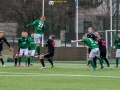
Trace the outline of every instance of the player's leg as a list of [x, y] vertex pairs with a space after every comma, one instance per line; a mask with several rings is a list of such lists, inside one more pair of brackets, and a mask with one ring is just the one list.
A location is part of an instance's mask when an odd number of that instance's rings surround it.
[[4, 62], [2, 56], [2, 50], [0, 50], [0, 60], [2, 64], [3, 67], [5, 67]]
[[18, 54], [19, 56], [18, 51], [15, 56], [15, 65], [13, 66], [17, 66], [18, 56]]
[[96, 55], [93, 59], [93, 61], [96, 68], [97, 66], [97, 62], [96, 64], [97, 59]]
[[20, 50], [18, 58], [18, 61], [19, 65], [18, 63], [17, 67], [21, 66], [21, 56], [23, 55], [24, 51], [25, 50], [20, 48]]
[[24, 61], [25, 61], [24, 67], [26, 67], [28, 62], [28, 49], [24, 49], [24, 53], [25, 57]]
[[32, 51], [28, 50], [28, 66], [30, 66], [30, 56], [31, 52]]
[[43, 57], [44, 59], [44, 54], [43, 54], [41, 55], [40, 56], [40, 61], [42, 65], [42, 69], [45, 69], [46, 68], [44, 62]]
[[120, 49], [117, 49], [116, 52], [116, 66], [114, 67], [118, 67], [120, 55]]
[[34, 59], [35, 51], [36, 50], [31, 50], [30, 57], [30, 65], [34, 65], [32, 63]]
[[51, 68], [54, 67], [53, 61], [52, 61], [51, 57], [55, 56], [54, 55], [50, 53], [47, 57], [49, 58], [47, 58], [50, 64], [51, 64]]

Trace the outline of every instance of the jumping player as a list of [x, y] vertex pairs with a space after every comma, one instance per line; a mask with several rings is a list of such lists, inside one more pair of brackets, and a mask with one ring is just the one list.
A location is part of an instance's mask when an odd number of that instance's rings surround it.
[[47, 58], [50, 63], [51, 63], [52, 67], [50, 68], [54, 67], [53, 60], [52, 62], [51, 57], [55, 56], [54, 55], [54, 49], [55, 45], [54, 38], [55, 38], [54, 35], [50, 35], [50, 36], [47, 42], [46, 47], [48, 47], [48, 52], [41, 55], [40, 54], [40, 59], [42, 66], [43, 70], [44, 69], [46, 68], [44, 62], [43, 58]]
[[79, 40], [74, 40], [76, 41], [72, 40], [70, 41], [73, 42], [83, 42], [88, 46], [89, 46], [90, 49], [91, 47], [91, 51], [89, 55], [89, 59], [88, 59], [90, 62], [93, 68], [93, 70], [96, 70], [96, 68], [94, 64], [92, 59], [96, 56], [96, 58], [97, 56], [99, 60], [101, 65], [101, 69], [104, 67], [102, 61], [102, 59], [100, 57], [100, 52], [98, 46], [94, 40], [90, 38], [87, 38], [87, 37], [86, 33], [83, 37], [83, 39]]
[[17, 66], [19, 67], [21, 64], [21, 57], [24, 53], [25, 59], [25, 65], [24, 66], [25, 68], [28, 62], [28, 52], [29, 42], [27, 36], [26, 38], [26, 33], [23, 31], [21, 34], [22, 38], [21, 36], [18, 40], [18, 46], [20, 47], [20, 51], [18, 59], [19, 60], [19, 64]]
[[118, 67], [118, 65], [120, 57], [120, 33], [118, 33], [118, 39], [117, 37], [114, 43], [113, 49], [117, 48], [115, 49], [117, 49], [116, 52], [116, 67]]
[[39, 43], [40, 45], [40, 40], [42, 36], [43, 32], [44, 34], [45, 27], [44, 20], [45, 22], [45, 17], [43, 16], [39, 19], [38, 19], [31, 23], [26, 26], [34, 26], [34, 40], [36, 44], [37, 48], [37, 52], [39, 56], [40, 54], [40, 47]]
[[2, 57], [3, 45], [4, 41], [9, 47], [10, 51], [12, 51], [12, 47], [11, 49], [10, 45], [6, 39], [5, 37], [4, 39], [4, 32], [2, 31], [0, 31], [0, 59], [3, 67], [5, 67], [4, 62]]
[[109, 62], [107, 58], [106, 57], [106, 43], [104, 39], [103, 38], [103, 34], [98, 34], [98, 38], [97, 42], [99, 47], [100, 52], [100, 56], [102, 59], [103, 61], [104, 59], [107, 65], [108, 68], [109, 66]]
[[34, 33], [31, 33], [31, 37], [28, 38], [30, 44], [29, 45], [29, 49], [28, 54], [30, 59], [30, 63], [29, 61], [28, 66], [32, 65], [32, 61], [33, 61], [36, 49], [36, 45], [34, 41]]

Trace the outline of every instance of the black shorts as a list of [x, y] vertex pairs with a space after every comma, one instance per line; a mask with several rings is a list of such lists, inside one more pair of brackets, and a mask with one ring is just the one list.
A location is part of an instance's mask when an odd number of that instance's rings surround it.
[[2, 50], [0, 50], [0, 56], [2, 56]]
[[47, 52], [48, 53], [44, 53], [43, 55], [45, 58], [49, 58], [54, 56], [54, 54], [53, 53]]
[[106, 58], [106, 49], [101, 49], [100, 52], [100, 57], [104, 58], [105, 56]]

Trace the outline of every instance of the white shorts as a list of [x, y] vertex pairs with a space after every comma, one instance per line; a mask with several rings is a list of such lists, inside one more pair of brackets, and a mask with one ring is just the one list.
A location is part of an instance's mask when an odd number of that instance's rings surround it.
[[40, 43], [41, 37], [42, 39], [42, 34], [34, 34], [34, 40], [36, 44]]
[[120, 58], [120, 49], [117, 49], [116, 52], [116, 58]]
[[25, 49], [20, 48], [20, 54], [18, 55], [22, 56], [24, 54], [26, 56], [28, 56], [28, 49], [29, 48]]
[[94, 48], [96, 49], [92, 49], [89, 55], [89, 58], [94, 58], [95, 56], [98, 57], [100, 56], [100, 52], [99, 48]]
[[29, 50], [28, 53], [29, 56], [34, 56], [35, 55], [35, 51], [37, 50]]

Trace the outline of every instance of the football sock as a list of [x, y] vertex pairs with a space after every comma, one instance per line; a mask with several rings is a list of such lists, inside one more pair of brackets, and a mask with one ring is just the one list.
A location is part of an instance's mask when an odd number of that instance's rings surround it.
[[40, 61], [43, 67], [45, 67], [44, 60], [42, 59], [40, 59]]
[[88, 64], [89, 66], [90, 62], [89, 60], [87, 66]]
[[116, 59], [116, 66], [118, 66], [119, 60], [120, 59]]
[[100, 63], [101, 67], [103, 67], [102, 59], [100, 58], [98, 58]]
[[28, 61], [28, 57], [26, 55], [25, 59], [25, 63], [27, 66]]
[[96, 68], [97, 67], [96, 64], [97, 57], [96, 57], [94, 59], [93, 57], [93, 61]]
[[109, 67], [109, 62], [107, 58], [105, 58], [107, 57], [103, 58]]
[[17, 65], [18, 58], [15, 58], [15, 65]]
[[19, 64], [21, 64], [21, 57], [18, 58]]
[[89, 61], [94, 69], [95, 68], [96, 68], [92, 60], [89, 60]]
[[51, 59], [48, 59], [48, 60], [51, 64], [52, 66], [53, 64], [53, 63]]
[[28, 67], [30, 64], [30, 58], [28, 58]]
[[37, 52], [39, 56], [40, 54], [40, 46], [37, 46]]
[[30, 58], [30, 62], [31, 64], [34, 58], [32, 55]]
[[2, 64], [3, 66], [4, 64], [4, 62], [2, 58], [0, 59]]

